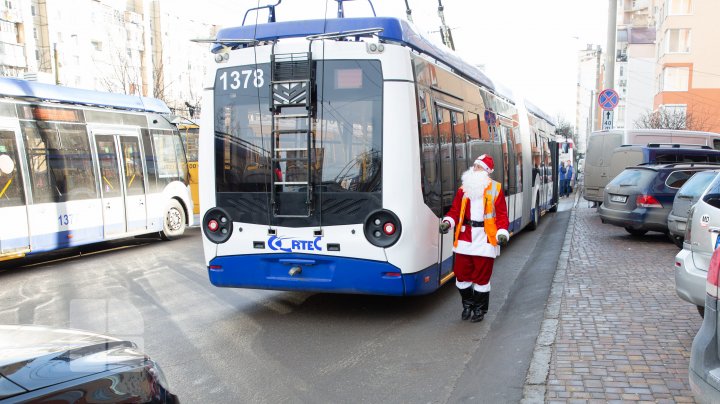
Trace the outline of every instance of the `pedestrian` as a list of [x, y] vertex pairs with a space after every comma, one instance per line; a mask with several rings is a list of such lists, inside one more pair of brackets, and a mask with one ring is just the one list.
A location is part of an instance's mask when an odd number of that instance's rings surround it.
[[474, 322], [482, 321], [489, 308], [490, 281], [495, 258], [500, 254], [500, 246], [506, 246], [509, 239], [507, 210], [504, 194], [500, 183], [489, 178], [494, 169], [494, 162], [490, 155], [481, 155], [475, 161], [473, 166], [462, 175], [462, 185], [456, 193], [451, 208], [440, 224], [440, 231], [444, 234], [453, 228], [455, 233], [453, 252], [455, 253], [453, 269], [456, 277], [456, 285], [460, 292], [463, 310], [460, 318]]
[[565, 185], [566, 187], [565, 177], [566, 179], [567, 170], [564, 162], [561, 162], [561, 164], [559, 168], [559, 194], [561, 198], [565, 196], [566, 194], [566, 190]]
[[567, 169], [566, 178], [566, 196], [570, 196], [570, 195], [573, 191], [572, 185], [573, 175], [573, 168], [571, 160], [567, 161], [566, 171]]

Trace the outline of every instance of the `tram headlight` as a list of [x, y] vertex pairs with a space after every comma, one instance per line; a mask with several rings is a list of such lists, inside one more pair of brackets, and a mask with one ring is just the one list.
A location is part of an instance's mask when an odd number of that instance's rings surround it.
[[364, 222], [364, 233], [368, 241], [372, 244], [376, 246], [385, 248], [393, 245], [399, 240], [401, 233], [401, 224], [399, 219], [393, 212], [386, 210], [378, 210], [368, 215]]
[[230, 237], [232, 233], [232, 220], [229, 214], [223, 209], [215, 207], [209, 210], [205, 213], [202, 224], [203, 232], [208, 239], [209, 240], [214, 243], [219, 244], [226, 242]]

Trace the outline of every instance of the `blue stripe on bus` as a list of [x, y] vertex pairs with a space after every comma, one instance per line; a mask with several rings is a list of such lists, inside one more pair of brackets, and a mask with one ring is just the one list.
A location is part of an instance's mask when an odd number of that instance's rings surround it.
[[[434, 265], [420, 272], [411, 274], [401, 274], [399, 268], [386, 262], [373, 261], [353, 258], [300, 254], [263, 254], [259, 255], [225, 256], [212, 259], [208, 271], [211, 284], [220, 287], [235, 287], [282, 290], [389, 295], [427, 294], [438, 288], [438, 266]], [[300, 266], [303, 270], [294, 276], [288, 275], [292, 266]]]
[[76, 229], [54, 233], [50, 233], [37, 235], [33, 235], [31, 241], [32, 253], [45, 252], [61, 248], [74, 246], [98, 242], [102, 242], [104, 239], [103, 226], [88, 228]]
[[29, 243], [28, 237], [20, 237], [22, 238], [17, 238], [0, 240], [0, 250], [6, 250], [17, 249], [21, 248], [28, 247]]

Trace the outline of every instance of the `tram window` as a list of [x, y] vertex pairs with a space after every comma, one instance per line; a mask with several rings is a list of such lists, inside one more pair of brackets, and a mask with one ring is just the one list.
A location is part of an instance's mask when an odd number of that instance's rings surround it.
[[437, 107], [436, 112], [437, 125], [440, 144], [440, 158], [441, 166], [440, 171], [442, 179], [441, 183], [442, 195], [442, 211], [447, 212], [451, 205], [456, 190], [455, 181], [455, 166], [453, 157], [452, 128], [451, 115], [450, 110], [441, 107]]
[[465, 126], [463, 113], [454, 111], [451, 114], [452, 120], [455, 157], [456, 170], [455, 177], [455, 188], [459, 188], [461, 185], [461, 177], [464, 171], [466, 171], [468, 167], [467, 148]]
[[113, 135], [96, 135], [95, 140], [97, 151], [100, 174], [100, 179], [102, 186], [102, 198], [122, 197], [122, 193], [117, 155], [114, 137]]
[[120, 139], [122, 163], [124, 168], [126, 189], [128, 195], [141, 195], [145, 194], [144, 173], [142, 163], [142, 158], [137, 138], [125, 136], [121, 136]]
[[440, 203], [440, 178], [438, 174], [439, 152], [435, 127], [435, 121], [429, 91], [423, 88], [418, 88], [418, 106], [421, 117], [419, 136], [421, 157], [421, 177], [424, 202], [439, 218], [442, 214]]
[[470, 142], [476, 141], [480, 140], [480, 120], [479, 115], [471, 112], [469, 112], [468, 115], [467, 130]]
[[62, 202], [74, 200], [97, 198], [97, 191], [88, 139], [84, 126], [69, 124], [54, 124], [43, 122], [32, 123], [26, 122], [23, 126], [32, 187], [35, 203], [52, 202]]
[[514, 144], [515, 155], [516, 173], [516, 181], [517, 191], [521, 192], [523, 188], [523, 158], [521, 138], [518, 126], [513, 127], [515, 128], [510, 129], [511, 136], [513, 140]]
[[142, 139], [142, 144], [145, 157], [145, 161], [149, 191], [150, 192], [161, 192], [163, 189], [157, 190], [157, 177], [155, 155], [151, 138], [150, 131], [146, 129], [141, 129]]
[[158, 190], [162, 189], [168, 184], [174, 181], [183, 181], [185, 177], [186, 165], [178, 163], [185, 160], [180, 139], [171, 131], [153, 131], [153, 141], [156, 153], [155, 158], [157, 166], [157, 184]]
[[20, 206], [25, 204], [24, 190], [22, 177], [20, 173], [20, 168], [15, 139], [15, 133], [10, 131], [0, 131], [0, 207]]
[[[318, 163], [323, 190], [333, 191], [377, 192], [382, 189], [381, 174], [382, 150], [382, 71], [380, 61], [338, 60], [318, 62], [318, 86], [320, 117], [317, 122], [321, 136], [320, 144], [324, 147], [318, 151]], [[306, 143], [304, 138], [299, 142]]]

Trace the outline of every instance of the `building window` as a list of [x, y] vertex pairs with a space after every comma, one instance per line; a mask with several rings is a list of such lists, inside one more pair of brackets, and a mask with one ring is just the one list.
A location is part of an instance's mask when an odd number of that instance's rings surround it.
[[661, 84], [661, 91], [688, 91], [689, 73], [689, 67], [664, 67]]
[[102, 51], [102, 42], [98, 41], [92, 41], [91, 43], [95, 51]]
[[687, 15], [692, 14], [693, 9], [692, 6], [693, 0], [666, 0], [666, 5], [667, 15]]
[[665, 35], [664, 39], [665, 45], [664, 47], [665, 53], [690, 53], [690, 29], [682, 28], [684, 29], [669, 29], [665, 31]]
[[675, 116], [685, 116], [687, 112], [687, 105], [683, 104], [668, 104], [664, 105], [660, 105], [660, 109], [665, 115], [670, 117]]

